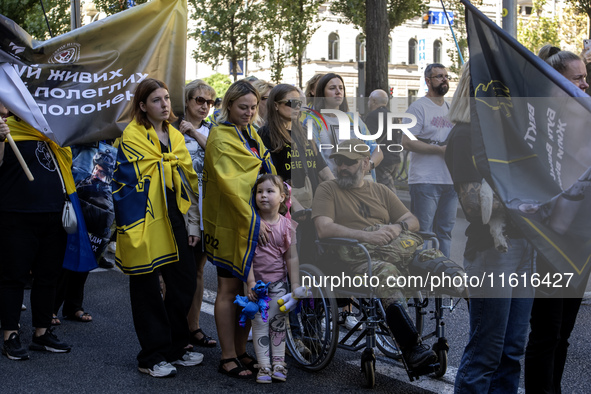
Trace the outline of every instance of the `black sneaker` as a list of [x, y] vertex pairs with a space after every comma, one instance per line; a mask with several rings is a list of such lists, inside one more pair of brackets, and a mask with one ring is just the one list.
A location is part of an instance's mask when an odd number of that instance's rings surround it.
[[19, 333], [12, 333], [7, 340], [5, 340], [3, 345], [2, 352], [5, 356], [11, 360], [28, 360], [29, 356], [27, 352], [23, 347], [21, 343]]
[[103, 257], [102, 256], [98, 263], [99, 268], [110, 269], [114, 268], [114, 263], [111, 262]]
[[437, 357], [436, 353], [427, 346], [422, 344], [419, 344], [406, 351], [403, 352], [403, 356], [406, 362], [411, 369], [429, 365], [434, 363], [437, 361]]
[[70, 346], [60, 341], [57, 337], [53, 332], [51, 328], [48, 328], [46, 332], [41, 336], [37, 337], [33, 334], [32, 342], [28, 348], [32, 350], [43, 351], [47, 351], [57, 353], [65, 353], [70, 352], [71, 348]]

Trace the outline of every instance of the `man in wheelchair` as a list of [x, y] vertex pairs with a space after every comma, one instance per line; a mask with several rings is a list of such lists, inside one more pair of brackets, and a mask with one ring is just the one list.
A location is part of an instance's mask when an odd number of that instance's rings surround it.
[[[348, 238], [355, 239], [366, 246], [372, 258], [372, 276], [378, 277], [381, 285], [377, 287], [375, 293], [381, 300], [386, 313], [386, 320], [408, 366], [412, 369], [419, 368], [435, 363], [437, 359], [435, 352], [421, 343], [420, 336], [406, 310], [405, 300], [401, 290], [384, 285], [389, 277], [398, 277], [407, 270], [404, 266], [391, 257], [400, 246], [400, 242], [392, 242], [404, 238], [406, 244], [413, 246], [409, 248], [409, 258], [422, 242], [421, 238], [411, 232], [419, 230], [419, 223], [392, 191], [383, 185], [364, 180], [364, 176], [370, 169], [370, 155], [368, 146], [358, 139], [343, 141], [331, 156], [337, 166], [337, 178], [320, 184], [315, 195], [312, 210], [312, 215], [319, 238]], [[354, 275], [363, 275], [367, 273], [367, 262], [357, 258], [355, 252], [340, 252], [339, 256]]]

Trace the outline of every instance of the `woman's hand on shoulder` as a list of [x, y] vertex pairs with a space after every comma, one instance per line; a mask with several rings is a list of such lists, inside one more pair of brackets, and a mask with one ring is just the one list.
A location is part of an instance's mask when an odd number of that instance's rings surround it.
[[190, 135], [191, 137], [191, 132], [194, 131], [193, 125], [189, 122], [185, 120], [182, 120], [179, 125], [179, 130], [183, 135], [186, 134]]
[[267, 224], [261, 220], [261, 223], [259, 233], [259, 237], [258, 241], [262, 246], [266, 246], [269, 241], [269, 238], [267, 233], [270, 232], [270, 228], [268, 228]]

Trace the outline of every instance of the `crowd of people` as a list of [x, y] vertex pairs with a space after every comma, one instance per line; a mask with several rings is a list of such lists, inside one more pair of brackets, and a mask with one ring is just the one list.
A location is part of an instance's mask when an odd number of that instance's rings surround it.
[[[157, 378], [177, 375], [176, 365], [193, 366], [204, 361], [198, 347], [220, 347], [219, 373], [237, 379], [254, 379], [261, 384], [288, 379], [284, 339], [293, 316], [279, 311], [277, 299], [300, 287], [298, 261], [313, 258], [309, 249], [298, 249], [297, 245], [326, 237], [354, 238], [367, 245], [374, 259], [373, 274], [385, 278], [404, 274], [405, 265], [388, 258], [393, 243], [420, 230], [435, 233], [444, 256], [451, 255], [451, 236], [459, 201], [469, 223], [463, 266], [469, 275], [481, 276], [483, 272], [531, 274], [534, 256], [532, 247], [512, 222], [505, 232], [511, 243], [507, 253], [495, 248], [487, 225], [482, 223], [479, 195], [482, 177], [472, 164], [470, 122], [470, 74], [468, 64], [463, 67], [454, 99], [446, 102], [450, 78], [445, 65], [432, 63], [425, 68], [426, 96], [412, 103], [406, 111], [418, 120], [410, 130], [416, 141], [398, 132], [390, 143], [401, 144], [409, 153], [410, 210], [397, 198], [395, 182], [401, 160], [399, 154], [381, 149], [386, 133], [376, 141], [356, 139], [355, 125], [363, 135], [376, 134], [390, 110], [389, 95], [381, 89], [370, 93], [366, 117], [359, 121], [349, 107], [343, 78], [336, 73], [318, 74], [307, 82], [305, 92], [289, 84], [275, 85], [253, 77], [233, 83], [224, 94], [219, 109], [216, 91], [200, 79], [186, 84], [184, 114], [178, 117], [172, 112], [169, 89], [164, 82], [147, 78], [136, 87], [131, 106], [132, 118], [119, 140], [115, 167], [110, 170], [104, 165], [115, 158], [96, 153], [92, 175], [78, 184], [104, 193], [107, 181], [112, 184], [112, 206], [98, 206], [112, 216], [98, 231], [108, 240], [114, 211], [116, 227], [116, 266], [128, 276], [133, 323], [141, 349], [137, 357], [139, 371]], [[0, 320], [4, 334], [2, 353], [13, 361], [30, 358], [18, 331], [25, 284], [32, 276], [31, 309], [34, 333], [28, 349], [55, 352], [70, 352], [70, 345], [57, 338], [51, 326], [59, 324], [57, 313], [62, 303], [64, 316], [84, 323], [93, 319], [81, 306], [86, 274], [62, 270], [68, 235], [61, 224], [66, 188], [73, 185], [71, 149], [60, 147], [13, 114], [4, 113], [0, 122], [0, 238], [4, 244], [0, 266]], [[470, 335], [455, 379], [456, 393], [518, 392], [522, 359], [525, 355], [525, 386], [528, 393], [559, 393], [569, 339], [582, 300], [535, 297], [532, 289], [493, 288], [469, 292]], [[386, 312], [386, 321], [409, 368], [420, 368], [437, 362], [436, 352], [424, 345], [406, 310], [405, 297], [399, 290], [378, 293]], [[587, 88], [585, 63], [578, 55], [545, 46], [539, 56], [583, 90]], [[234, 302], [238, 294], [256, 302], [259, 298], [254, 290], [257, 280], [266, 283], [269, 300], [268, 318], [258, 313], [252, 321], [252, 335], [256, 356], [245, 351], [251, 324], [239, 325], [240, 308]], [[209, 260], [217, 269], [217, 296], [214, 309], [217, 337], [200, 329], [200, 314], [204, 290], [204, 267]], [[21, 170], [15, 151], [4, 146], [11, 135], [35, 178], [31, 183]], [[344, 132], [334, 109], [346, 113], [352, 126]], [[353, 272], [362, 276], [366, 266], [354, 260], [345, 262]], [[303, 213], [310, 215], [298, 225], [291, 218]], [[295, 332], [297, 324], [292, 324], [297, 347], [306, 348]], [[551, 270], [541, 258], [537, 269]], [[308, 123], [312, 128], [312, 139], [305, 136]], [[493, 210], [506, 209], [497, 200]], [[327, 109], [319, 123], [317, 113]], [[302, 111], [306, 105], [315, 111]]]

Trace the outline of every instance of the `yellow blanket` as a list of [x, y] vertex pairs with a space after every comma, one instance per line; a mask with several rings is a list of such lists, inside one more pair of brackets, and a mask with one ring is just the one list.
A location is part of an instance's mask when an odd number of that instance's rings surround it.
[[277, 173], [271, 161], [269, 152], [258, 135], [249, 124], [247, 131], [248, 135], [257, 142], [255, 147], [259, 154], [254, 153], [241, 132], [232, 124], [226, 123], [222, 124], [214, 123], [208, 138], [203, 176], [204, 188], [203, 216], [204, 230], [204, 240], [209, 260], [218, 266], [225, 268], [245, 282], [248, 275], [258, 238], [260, 219], [256, 213], [253, 189], [262, 166], [264, 173]]
[[176, 200], [180, 211], [185, 215], [191, 204], [191, 194], [196, 195], [197, 191], [198, 179], [193, 169], [191, 159], [184, 142], [184, 137], [176, 129], [169, 125], [169, 153], [162, 153], [160, 143], [154, 128], [147, 129], [133, 120], [124, 130], [118, 152], [117, 163], [113, 178], [113, 195], [117, 227], [116, 263], [123, 272], [130, 275], [149, 273], [161, 265], [178, 261], [178, 249], [168, 216], [165, 190], [167, 185], [173, 185], [176, 193]]

